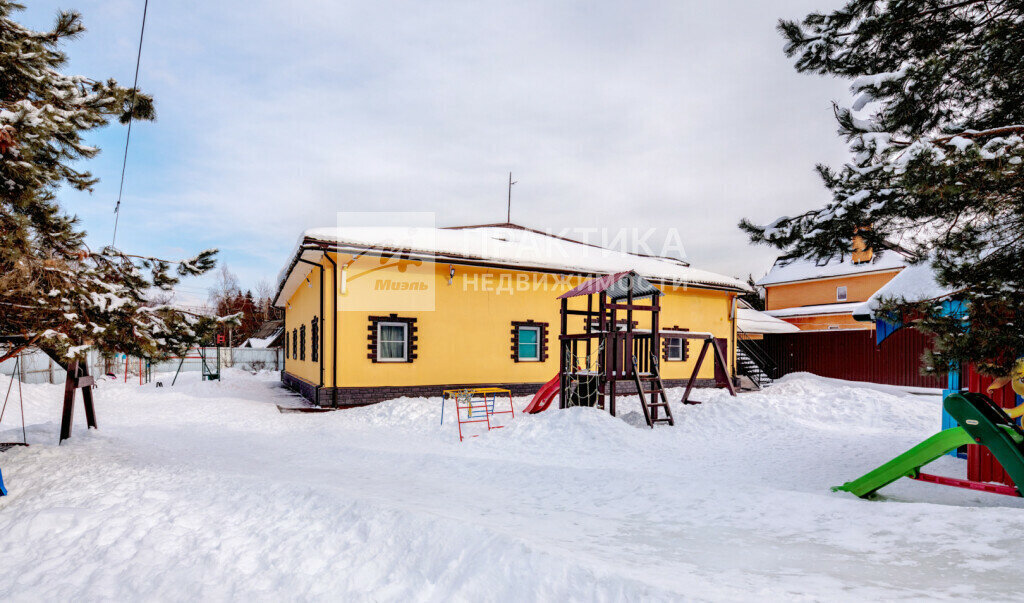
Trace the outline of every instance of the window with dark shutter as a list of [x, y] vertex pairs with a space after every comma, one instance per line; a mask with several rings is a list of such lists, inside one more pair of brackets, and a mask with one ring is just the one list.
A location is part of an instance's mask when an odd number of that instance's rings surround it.
[[683, 361], [683, 341], [681, 338], [671, 337], [665, 337], [665, 360], [672, 361]]
[[304, 324], [300, 326], [300, 360], [305, 361], [306, 339], [306, 329]]
[[514, 362], [544, 362], [547, 358], [547, 331], [548, 323], [542, 323], [529, 320], [525, 321], [512, 321], [511, 332], [511, 357]]
[[688, 360], [689, 354], [689, 343], [687, 339], [680, 337], [673, 337], [672, 332], [686, 331], [690, 330], [674, 326], [669, 329], [665, 329], [666, 332], [662, 334], [662, 358], [666, 361], [677, 361], [679, 362]]
[[297, 329], [293, 328], [292, 337], [292, 352], [293, 360], [298, 359], [298, 336]]
[[378, 322], [377, 357], [378, 362], [405, 362], [407, 358], [408, 325], [404, 323]]
[[318, 317], [314, 317], [311, 322], [311, 360], [316, 363], [319, 359], [319, 324]]
[[411, 363], [417, 358], [417, 318], [401, 317], [394, 313], [388, 316], [370, 316], [368, 328], [368, 358], [374, 363]]

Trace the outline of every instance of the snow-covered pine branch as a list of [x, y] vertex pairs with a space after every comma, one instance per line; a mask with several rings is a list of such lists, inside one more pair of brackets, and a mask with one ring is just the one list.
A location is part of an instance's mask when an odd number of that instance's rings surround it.
[[89, 191], [96, 179], [80, 165], [100, 151], [83, 140], [86, 134], [115, 120], [126, 122], [130, 112], [134, 119], [150, 120], [156, 117], [151, 97], [113, 81], [62, 73], [68, 59], [61, 45], [84, 31], [80, 15], [69, 11], [59, 13], [51, 31], [37, 32], [21, 26], [11, 18], [22, 7], [10, 1], [0, 0], [0, 90], [5, 91], [0, 104], [0, 249], [0, 335], [20, 337], [22, 344], [6, 351], [0, 362], [30, 343], [45, 347], [59, 357], [72, 358], [91, 345], [105, 352], [120, 352], [158, 358], [183, 351], [220, 326], [212, 318], [192, 316], [174, 308], [146, 309], [146, 292], [153, 287], [169, 289], [182, 277], [203, 274], [214, 266], [216, 250], [208, 250], [182, 262], [172, 275], [169, 262], [158, 258], [131, 256], [110, 247], [94, 253], [84, 246], [85, 233], [56, 199], [63, 186]]
[[822, 207], [762, 225], [746, 219], [739, 224], [755, 242], [773, 245], [789, 256], [819, 259], [848, 254], [855, 234], [878, 251], [895, 245], [921, 259], [932, 259], [938, 281], [956, 291], [964, 301], [983, 303], [991, 312], [973, 312], [970, 330], [955, 321], [924, 322], [938, 337], [932, 368], [948, 366], [949, 361], [977, 361], [994, 370], [1008, 367], [1015, 355], [1024, 355], [1024, 332], [978, 321], [999, 316], [1019, 325], [1024, 311], [1024, 270], [1024, 124], [1024, 4], [1002, 1], [937, 2], [926, 0], [881, 3], [871, 0], [852, 0], [834, 13], [808, 15], [802, 22], [784, 21], [778, 25], [799, 71], [845, 77], [851, 80], [851, 102], [834, 110], [841, 134], [849, 143], [850, 161], [837, 170], [824, 166], [817, 167], [832, 199]]

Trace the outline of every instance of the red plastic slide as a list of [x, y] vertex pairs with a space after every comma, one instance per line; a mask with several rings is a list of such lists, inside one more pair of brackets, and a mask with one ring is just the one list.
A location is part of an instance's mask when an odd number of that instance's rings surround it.
[[533, 398], [531, 402], [525, 409], [525, 413], [534, 414], [547, 410], [551, 403], [559, 393], [560, 383], [559, 375], [557, 375], [542, 386]]

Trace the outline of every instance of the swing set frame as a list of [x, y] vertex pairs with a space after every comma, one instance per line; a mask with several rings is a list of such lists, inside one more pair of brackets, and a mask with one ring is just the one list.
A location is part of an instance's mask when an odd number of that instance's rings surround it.
[[[14, 381], [18, 380], [18, 395], [21, 414], [21, 424], [23, 437], [22, 442], [0, 442], [0, 453], [14, 446], [28, 446], [27, 439], [27, 434], [25, 422], [24, 403], [21, 380], [19, 377], [19, 369], [21, 366], [22, 354], [19, 352], [15, 358], [15, 363], [2, 407], [0, 407], [0, 425], [5, 415]], [[2, 486], [2, 481], [0, 481], [0, 486]]]

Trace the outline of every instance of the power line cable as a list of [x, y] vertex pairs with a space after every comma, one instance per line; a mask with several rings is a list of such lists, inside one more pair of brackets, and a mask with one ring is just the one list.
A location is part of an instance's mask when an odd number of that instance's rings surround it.
[[123, 189], [129, 145], [135, 105], [142, 45], [144, 36], [146, 17], [148, 9], [148, 0], [145, 0], [143, 16], [138, 47], [134, 78], [132, 92], [126, 139], [118, 197], [115, 208], [115, 221], [111, 246], [115, 246], [119, 217], [119, 211], [122, 199]]

